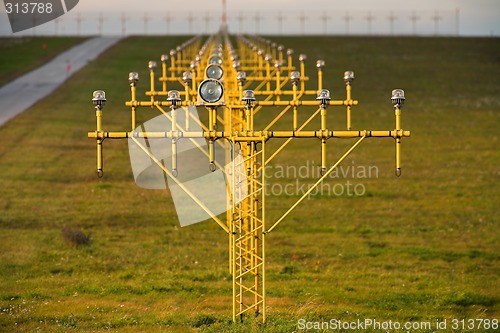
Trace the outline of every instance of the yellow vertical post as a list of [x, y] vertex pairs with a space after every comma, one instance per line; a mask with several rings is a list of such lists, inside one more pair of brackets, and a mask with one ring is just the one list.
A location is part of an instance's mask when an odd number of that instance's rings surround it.
[[320, 121], [321, 137], [320, 135], [321, 143], [321, 175], [324, 175], [327, 170], [326, 161], [326, 144], [328, 132], [327, 127], [327, 110], [326, 110], [330, 100], [331, 100], [330, 93], [327, 89], [323, 89], [318, 91], [318, 95], [316, 99], [320, 102]]
[[103, 140], [101, 136], [102, 136], [102, 112], [101, 108], [96, 108], [96, 131], [98, 136], [97, 141], [97, 173], [99, 177], [102, 177], [103, 171], [103, 163], [102, 144]]
[[[210, 138], [208, 142], [209, 156], [209, 167], [211, 171], [215, 171], [215, 157], [214, 146], [214, 142], [212, 138]], [[215, 131], [215, 127], [217, 119], [216, 116], [216, 108], [214, 107], [209, 107], [208, 111], [209, 113], [209, 131], [211, 132]]]
[[275, 88], [276, 101], [280, 101], [281, 89], [281, 69], [282, 63], [281, 61], [277, 61], [275, 65], [276, 69], [276, 90]]
[[[325, 137], [321, 137], [321, 174], [323, 175], [326, 170], [327, 170], [326, 163], [326, 141], [327, 141]], [[325, 135], [327, 131], [326, 124], [326, 116], [327, 114], [326, 109], [326, 105], [324, 106], [322, 105], [320, 114], [322, 135]]]
[[350, 71], [345, 71], [344, 74], [344, 79], [346, 86], [346, 105], [347, 103], [346, 110], [346, 124], [347, 130], [351, 130], [351, 113], [352, 97], [351, 92], [352, 86], [352, 82], [354, 79], [354, 72]]
[[[300, 54], [299, 56], [300, 68], [300, 74], [302, 78], [305, 78], [305, 61], [307, 58], [308, 57], [304, 54]], [[305, 91], [305, 80], [301, 80], [301, 92]]]
[[265, 57], [266, 63], [266, 78], [265, 76], [266, 84], [266, 91], [270, 91], [271, 89], [271, 76], [270, 63], [272, 59], [270, 55], [266, 55], [266, 59]]
[[346, 111], [346, 124], [347, 130], [351, 130], [351, 107], [350, 102], [352, 101], [351, 94], [351, 86], [352, 85], [348, 84], [346, 86], [346, 99], [348, 103]]
[[[300, 80], [301, 82], [301, 77], [300, 72], [294, 71], [290, 73], [290, 79], [292, 82], [292, 97], [293, 103], [298, 101], [297, 91], [297, 87]], [[298, 116], [297, 105], [294, 103], [293, 114], [293, 130], [296, 131], [298, 127]]]
[[[197, 90], [197, 73], [196, 68], [192, 68], [192, 88], [195, 93]], [[195, 104], [196, 98], [195, 94], [193, 94], [192, 103], [193, 104]]]
[[[401, 138], [398, 133], [398, 135], [396, 138], [396, 174], [398, 177], [401, 173], [400, 157], [401, 151]], [[401, 110], [398, 106], [395, 109], [396, 130], [396, 131], [400, 131], [401, 129]]]
[[[297, 106], [294, 106], [293, 113], [293, 131], [296, 131], [298, 127], [298, 113]], [[296, 90], [296, 87], [293, 88]]]
[[171, 110], [172, 133], [174, 137], [171, 138], [172, 159], [171, 164], [171, 168], [172, 174], [175, 178], [178, 174], [177, 169], [177, 139], [176, 135], [177, 135], [176, 113], [176, 108], [173, 104]]
[[137, 72], [131, 72], [129, 73], [129, 77], [128, 79], [130, 84], [131, 90], [131, 105], [132, 103], [131, 112], [131, 126], [132, 132], [136, 127], [136, 85], [139, 79], [139, 76]]
[[391, 100], [394, 105], [395, 111], [395, 126], [396, 134], [395, 138], [396, 146], [396, 154], [395, 158], [396, 166], [395, 173], [398, 178], [401, 174], [400, 156], [401, 152], [401, 139], [402, 135], [401, 122], [401, 109], [405, 101], [404, 90], [400, 89], [393, 89]]
[[317, 59], [316, 65], [318, 72], [318, 91], [323, 89], [323, 78], [322, 71], [325, 66], [325, 61], [320, 59], [318, 61]]
[[294, 52], [291, 48], [287, 50], [287, 67], [289, 71], [292, 71], [293, 69], [292, 56]]
[[155, 78], [154, 71], [156, 67], [156, 62], [154, 61], [149, 61], [148, 66], [150, 70], [150, 100], [153, 105], [155, 98]]
[[261, 205], [260, 209], [261, 215], [261, 224], [257, 231], [261, 239], [261, 243], [260, 247], [261, 253], [261, 261], [262, 267], [260, 271], [261, 277], [261, 286], [262, 308], [261, 312], [262, 314], [262, 321], [265, 322], [266, 318], [266, 283], [265, 285], [266, 278], [265, 274], [266, 270], [265, 247], [265, 232], [266, 228], [265, 203], [266, 194], [265, 191], [266, 187], [265, 162], [265, 141], [261, 141], [261, 162], [260, 164], [261, 168], [260, 172], [261, 178]]
[[171, 50], [170, 52], [171, 64], [171, 68], [170, 70], [172, 80], [174, 77], [175, 79], [176, 69], [176, 62], [175, 58], [176, 52], [175, 50]]
[[161, 54], [162, 70], [162, 90], [163, 92], [167, 92], [167, 65], [168, 55], [163, 54], [162, 56]]

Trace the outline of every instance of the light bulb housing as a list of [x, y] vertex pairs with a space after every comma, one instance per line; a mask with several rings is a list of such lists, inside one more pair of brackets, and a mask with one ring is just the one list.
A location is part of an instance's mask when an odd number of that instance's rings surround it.
[[393, 103], [395, 108], [402, 108], [402, 107], [405, 102], [405, 94], [403, 89], [393, 89], [392, 92], [391, 102]]
[[355, 79], [354, 72], [352, 71], [345, 71], [344, 74], [344, 80], [346, 84], [347, 85], [351, 85], [353, 80]]
[[246, 102], [248, 104], [256, 100], [255, 96], [255, 92], [252, 90], [244, 90], [242, 94], [242, 101]]
[[190, 71], [185, 71], [184, 73], [183, 71], [182, 78], [183, 82], [187, 85], [189, 85], [191, 83], [192, 79], [192, 72]]
[[222, 67], [220, 65], [216, 64], [209, 64], [205, 70], [205, 77], [210, 79], [221, 80], [223, 76], [224, 72]]
[[290, 79], [295, 86], [298, 82], [299, 82], [301, 77], [300, 76], [300, 72], [296, 71], [292, 71], [290, 74]]
[[176, 103], [181, 101], [181, 96], [179, 91], [175, 90], [170, 90], [169, 92], [168, 90], [167, 101], [173, 102], [172, 103], [174, 106]]
[[92, 103], [95, 105], [96, 109], [101, 110], [104, 105], [106, 101], [106, 95], [104, 91], [102, 90], [97, 90], [93, 92], [93, 93]]
[[320, 106], [325, 109], [329, 103], [329, 102], [331, 99], [330, 95], [330, 91], [326, 89], [320, 89], [322, 90], [318, 90], [316, 100], [320, 101]]
[[209, 60], [209, 62], [207, 63], [211, 64], [222, 65], [222, 61], [223, 62], [221, 57], [217, 56], [212, 56]]
[[135, 87], [137, 83], [139, 80], [139, 74], [136, 72], [130, 72], [129, 75], [128, 80], [130, 84], [130, 86]]
[[213, 79], [206, 79], [200, 83], [198, 89], [198, 93], [197, 104], [207, 106], [219, 106], [225, 104], [224, 93], [224, 88], [221, 82], [217, 80]]
[[154, 71], [157, 66], [157, 65], [156, 61], [149, 61], [148, 64], [148, 68], [152, 71]]
[[240, 72], [237, 72], [237, 74], [236, 78], [238, 82], [242, 85], [246, 82], [246, 72], [242, 71], [238, 71]]

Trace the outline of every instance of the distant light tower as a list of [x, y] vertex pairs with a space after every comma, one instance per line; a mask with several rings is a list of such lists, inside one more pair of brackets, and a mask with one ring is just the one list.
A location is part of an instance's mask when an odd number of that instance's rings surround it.
[[36, 32], [37, 20], [37, 15], [33, 15], [32, 20], [33, 27], [32, 30], [33, 36], [36, 36]]
[[[203, 19], [205, 22], [205, 33], [209, 33], [209, 29], [210, 21], [212, 20], [212, 16], [207, 12], [203, 18]], [[224, 28], [225, 28], [226, 24], [224, 23], [224, 19], [225, 15], [223, 14], [222, 20], [222, 24], [221, 27]]]
[[260, 32], [260, 21], [262, 20], [262, 16], [261, 18], [259, 11], [258, 13], [257, 11], [254, 17], [254, 19], [256, 26], [255, 25], [256, 29], [256, 34], [259, 34]]
[[416, 12], [413, 12], [412, 16], [410, 16], [410, 20], [412, 21], [412, 25], [413, 35], [416, 35], [417, 32], [416, 23], [420, 18], [420, 17], [416, 15]]
[[459, 36], [460, 32], [460, 9], [458, 8], [456, 8], [455, 17], [456, 23], [455, 21], [456, 25], [456, 36]]
[[397, 16], [391, 11], [389, 16], [386, 18], [389, 20], [390, 28], [390, 32], [392, 36], [394, 33], [394, 21], [397, 20]]
[[280, 12], [278, 16], [276, 18], [278, 22], [279, 30], [279, 34], [282, 34], [283, 32], [282, 26], [283, 24], [283, 20], [284, 20], [287, 18]]
[[187, 19], [189, 28], [189, 34], [192, 34], [192, 24], [195, 19], [195, 18], [192, 13], [193, 12], [189, 12]]
[[166, 34], [170, 34], [170, 23], [173, 19], [173, 18], [170, 13], [169, 13], [164, 16], [164, 20], [166, 24]]
[[308, 17], [306, 16], [305, 15], [303, 11], [298, 17], [299, 21], [300, 21], [301, 29], [301, 34], [304, 35], [305, 33], [305, 21], [306, 21]]
[[[222, 0], [222, 10], [221, 25], [222, 31], [227, 31], [227, 7], [226, 0]], [[208, 32], [208, 29], [207, 30]]]
[[55, 35], [58, 36], [59, 34], [59, 25], [61, 18], [62, 17], [59, 17], [54, 20], [55, 28]]
[[144, 27], [144, 32], [146, 36], [148, 33], [148, 23], [151, 19], [151, 17], [147, 14], [149, 13], [145, 12], [143, 17]]
[[81, 17], [81, 13], [79, 12], [77, 12], [76, 23], [77, 21], [77, 35], [81, 35], [81, 22], [85, 19]]
[[101, 37], [103, 34], [103, 29], [104, 17], [102, 13], [103, 12], [99, 13], [98, 22], [99, 22], [98, 26], [99, 34]]
[[320, 18], [323, 22], [323, 34], [326, 35], [327, 33], [327, 26], [328, 20], [332, 17], [329, 17], [325, 12]]
[[372, 32], [372, 21], [376, 20], [375, 19], [375, 16], [372, 15], [371, 12], [368, 12], [368, 15], [364, 18], [367, 20], [368, 24], [368, 32], [371, 36]]
[[346, 34], [349, 34], [349, 30], [350, 22], [353, 18], [353, 17], [349, 15], [349, 12], [346, 12], [346, 15], [341, 18], [345, 21], [346, 27], [345, 25], [346, 29]]
[[121, 18], [121, 28], [122, 36], [125, 36], [126, 32], [126, 22], [128, 19], [125, 13], [122, 13]]
[[437, 35], [439, 34], [439, 21], [442, 20], [442, 16], [440, 16], [438, 11], [436, 11], [434, 15], [430, 18], [434, 21], [434, 34]]
[[246, 19], [246, 16], [241, 13], [236, 17], [236, 18], [239, 24], [239, 33], [242, 33], [243, 31], [243, 23]]

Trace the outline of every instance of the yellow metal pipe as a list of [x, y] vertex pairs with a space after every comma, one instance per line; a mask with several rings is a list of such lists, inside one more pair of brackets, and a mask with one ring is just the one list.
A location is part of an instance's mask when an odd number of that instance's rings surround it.
[[[395, 140], [396, 144], [396, 148], [395, 150], [396, 154], [395, 158], [396, 166], [395, 173], [398, 178], [401, 174], [401, 138], [396, 136]], [[396, 131], [401, 131], [401, 112], [400, 108], [395, 108], [395, 119]]]
[[[351, 105], [348, 104], [346, 107], [347, 108], [346, 113], [347, 113], [346, 118], [347, 126], [347, 130], [351, 130]], [[346, 99], [347, 101], [351, 101], [352, 100], [351, 95], [351, 86], [352, 85], [348, 84], [346, 86]]]
[[[322, 138], [321, 141], [321, 174], [323, 174], [326, 170], [326, 138]], [[323, 133], [327, 132], [326, 117], [327, 113], [326, 108], [322, 107], [321, 110], [320, 114], [321, 124], [321, 130]]]
[[[256, 101], [255, 104], [257, 106], [285, 106], [289, 105], [296, 106], [318, 106], [318, 101], [314, 100], [306, 101], [300, 100], [292, 101], [294, 100], [290, 101]], [[327, 105], [334, 106], [355, 105], [359, 104], [357, 103], [359, 102], [354, 100], [352, 101], [331, 100]]]
[[275, 92], [276, 96], [276, 102], [280, 101], [281, 87], [281, 81], [280, 72], [279, 68], [276, 72], [276, 88]]
[[[171, 142], [172, 156], [171, 165], [172, 175], [176, 178], [178, 174], [177, 167], [177, 138], [172, 138]], [[171, 113], [172, 131], [172, 135], [174, 135], [177, 130], [176, 114], [176, 110], [175, 107], [172, 107]]]
[[322, 90], [323, 88], [323, 81], [322, 83], [323, 79], [322, 70], [320, 67], [318, 70], [318, 90]]
[[[214, 161], [215, 159], [214, 142], [213, 140], [209, 140], [208, 144], [209, 156], [209, 167], [211, 171], [215, 171], [215, 165]], [[214, 132], [217, 119], [216, 118], [216, 109], [212, 107], [208, 109], [209, 117], [209, 132]]]
[[161, 79], [162, 83], [162, 90], [163, 92], [167, 92], [167, 66], [166, 61], [162, 61], [162, 81]]
[[269, 78], [271, 77], [271, 73], [270, 60], [266, 61], [266, 90], [269, 91], [271, 90], [271, 82]]
[[[136, 107], [134, 106], [132, 106], [131, 111], [131, 123], [132, 129], [133, 131], [136, 127]], [[133, 105], [136, 101], [136, 88], [135, 84], [133, 85], [131, 85], [131, 102]]]
[[[192, 73], [192, 87], [193, 91], [197, 92], [198, 91], [197, 80], [197, 75], [196, 70], [193, 70]], [[196, 97], [194, 93], [191, 102], [194, 103], [196, 102]]]
[[[316, 131], [303, 131], [299, 129], [298, 131], [235, 131], [231, 132], [217, 131], [210, 131], [193, 132], [189, 131], [183, 132], [182, 131], [177, 134], [179, 138], [205, 138], [210, 140], [214, 140], [220, 138], [234, 139], [236, 141], [244, 141], [265, 140], [269, 138], [317, 138], [321, 139], [340, 138], [358, 138], [363, 136], [368, 137], [386, 137], [399, 138], [411, 136], [411, 132], [404, 130], [380, 131], [360, 130], [362, 131], [328, 131], [324, 132], [320, 130]], [[171, 132], [135, 132], [88, 132], [88, 138], [99, 139], [103, 139], [107, 138], [114, 139], [121, 139], [133, 137], [146, 137], [150, 139], [159, 138], [170, 138], [174, 137]]]
[[155, 77], [154, 72], [152, 69], [150, 72], [150, 87], [151, 99], [151, 103], [154, 103], [155, 101], [154, 94], [156, 93], [155, 90]]
[[170, 67], [171, 78], [175, 78], [175, 72], [176, 66], [175, 59], [175, 55], [172, 55], [171, 53], [171, 69]]
[[[98, 177], [102, 177], [103, 173], [103, 160], [102, 145], [103, 139], [98, 137], [97, 142], [97, 171]], [[98, 107], [96, 110], [96, 132], [95, 134], [97, 135], [102, 133], [102, 112]]]

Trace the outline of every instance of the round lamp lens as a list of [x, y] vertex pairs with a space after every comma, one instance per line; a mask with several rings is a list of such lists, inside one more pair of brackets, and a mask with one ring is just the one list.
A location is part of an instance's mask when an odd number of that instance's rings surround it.
[[223, 70], [220, 66], [216, 65], [211, 65], [207, 67], [206, 74], [208, 78], [213, 79], [219, 80], [222, 78], [223, 74]]
[[222, 85], [217, 81], [212, 79], [208, 79], [201, 83], [200, 88], [200, 96], [205, 102], [210, 103], [214, 103], [218, 101], [222, 98], [223, 93], [223, 89]]

